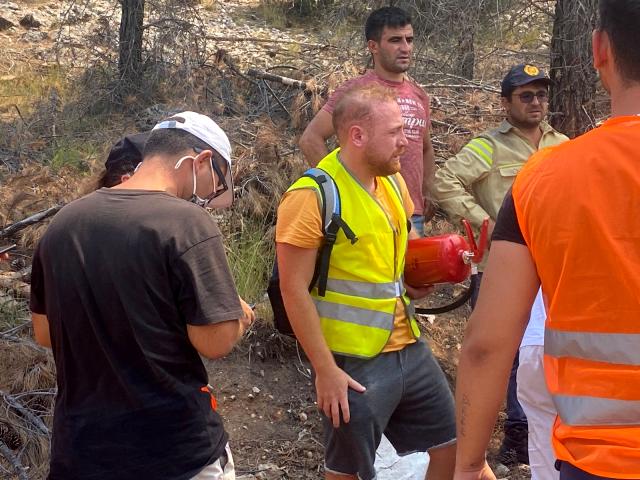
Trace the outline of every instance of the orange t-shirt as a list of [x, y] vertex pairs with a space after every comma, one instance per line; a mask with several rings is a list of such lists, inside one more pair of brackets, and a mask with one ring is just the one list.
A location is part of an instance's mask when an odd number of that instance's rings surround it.
[[[278, 209], [278, 220], [276, 228], [276, 242], [290, 244], [302, 248], [320, 248], [324, 237], [322, 231], [322, 220], [316, 192], [309, 189], [301, 189], [285, 193]], [[387, 343], [382, 352], [397, 351], [416, 341], [411, 330], [403, 301], [398, 297], [395, 310], [394, 328]], [[394, 217], [392, 201], [388, 196], [386, 189], [380, 187], [380, 183], [376, 181], [376, 187], [374, 195], [389, 216], [393, 219], [395, 224], [399, 223]], [[398, 174], [401, 193], [406, 214], [409, 219], [414, 212], [414, 206], [403, 178]]]

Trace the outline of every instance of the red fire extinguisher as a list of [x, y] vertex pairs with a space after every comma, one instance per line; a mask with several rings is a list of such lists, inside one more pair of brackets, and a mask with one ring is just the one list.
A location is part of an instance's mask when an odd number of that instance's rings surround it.
[[456, 234], [448, 234], [409, 240], [405, 263], [404, 279], [407, 284], [413, 286], [422, 286], [446, 283], [459, 283], [472, 276], [472, 284], [464, 294], [449, 305], [442, 307], [423, 309], [416, 308], [417, 313], [439, 313], [450, 310], [463, 304], [470, 296], [476, 280], [477, 264], [481, 262], [487, 245], [488, 225], [488, 219], [485, 219], [481, 227], [478, 244], [477, 245], [469, 222], [465, 219], [463, 223], [466, 232], [467, 238]]

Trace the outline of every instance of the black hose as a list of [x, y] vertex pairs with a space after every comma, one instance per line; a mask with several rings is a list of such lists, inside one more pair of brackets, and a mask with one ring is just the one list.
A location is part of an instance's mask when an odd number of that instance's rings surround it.
[[478, 274], [473, 274], [470, 278], [470, 284], [468, 288], [450, 304], [442, 306], [425, 308], [417, 307], [415, 308], [415, 312], [419, 314], [438, 314], [447, 312], [455, 309], [461, 306], [467, 302], [476, 288], [478, 281]]

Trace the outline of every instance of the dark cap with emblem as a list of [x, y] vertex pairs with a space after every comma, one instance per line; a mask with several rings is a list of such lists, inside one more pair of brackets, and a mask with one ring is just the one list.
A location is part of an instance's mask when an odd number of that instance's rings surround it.
[[142, 154], [146, 142], [151, 132], [145, 132], [136, 134], [128, 135], [119, 140], [112, 148], [105, 163], [105, 167], [107, 171], [118, 169], [122, 166], [128, 166], [133, 165], [132, 170], [136, 165], [142, 161]]
[[511, 68], [510, 70], [501, 82], [501, 97], [509, 97], [515, 88], [534, 82], [541, 82], [550, 85], [553, 83], [543, 70], [531, 64], [520, 64]]

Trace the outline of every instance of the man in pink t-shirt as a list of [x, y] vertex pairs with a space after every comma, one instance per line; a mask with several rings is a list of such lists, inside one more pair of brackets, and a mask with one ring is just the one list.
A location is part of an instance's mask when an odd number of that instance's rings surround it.
[[394, 90], [401, 109], [404, 122], [404, 133], [408, 141], [405, 152], [401, 157], [401, 173], [405, 180], [415, 206], [415, 210], [411, 220], [415, 231], [423, 235], [425, 217], [430, 218], [432, 213], [430, 191], [432, 179], [435, 172], [434, 154], [429, 133], [430, 117], [429, 98], [425, 91], [405, 75], [410, 66], [413, 47], [413, 31], [409, 14], [398, 7], [384, 7], [370, 13], [365, 25], [365, 33], [368, 48], [373, 57], [374, 67], [363, 75], [350, 80], [338, 87], [323, 107], [309, 124], [300, 139], [299, 145], [308, 163], [314, 166], [329, 153], [325, 141], [335, 133], [332, 123], [332, 114], [334, 106], [346, 90], [355, 85], [376, 82]]

